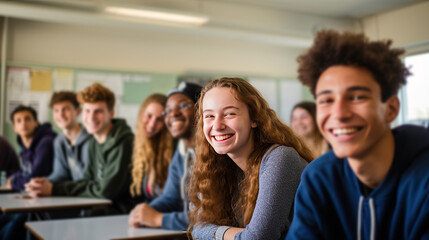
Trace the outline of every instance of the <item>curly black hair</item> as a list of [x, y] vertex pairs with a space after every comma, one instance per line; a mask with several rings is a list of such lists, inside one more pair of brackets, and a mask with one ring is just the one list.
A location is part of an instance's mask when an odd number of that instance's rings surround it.
[[297, 60], [299, 64], [298, 73], [299, 80], [305, 85], [309, 87], [314, 97], [315, 95], [315, 89], [320, 76], [328, 67], [339, 65], [356, 67], [368, 70], [373, 76], [381, 88], [381, 94], [383, 102], [397, 93], [400, 87], [406, 83], [406, 77], [410, 75], [409, 71], [405, 66], [399, 56], [404, 54], [405, 50], [391, 48], [392, 40], [371, 41], [362, 34], [358, 34], [349, 32], [340, 33], [334, 30], [323, 30], [318, 32], [315, 38], [313, 46], [304, 54], [299, 56]]

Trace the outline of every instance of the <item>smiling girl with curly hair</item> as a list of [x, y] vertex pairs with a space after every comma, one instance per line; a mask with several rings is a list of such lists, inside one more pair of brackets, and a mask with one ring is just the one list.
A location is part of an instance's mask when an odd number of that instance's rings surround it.
[[202, 91], [198, 106], [198, 111], [196, 161], [189, 193], [190, 199], [194, 207], [190, 215], [192, 234], [195, 239], [271, 239], [281, 239], [285, 237], [293, 216], [293, 203], [296, 190], [300, 181], [300, 175], [307, 163], [313, 159], [311, 152], [293, 132], [289, 127], [282, 123], [276, 114], [253, 86], [241, 78], [221, 78], [210, 82]]

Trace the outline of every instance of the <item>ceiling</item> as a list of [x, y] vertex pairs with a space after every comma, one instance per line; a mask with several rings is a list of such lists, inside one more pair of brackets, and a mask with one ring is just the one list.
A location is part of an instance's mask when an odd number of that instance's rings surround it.
[[174, 1], [168, 0], [82, 0], [12, 0], [12, 2], [25, 2], [35, 4], [60, 6], [80, 8], [86, 8], [90, 9], [97, 5], [108, 2], [127, 2], [136, 5], [154, 5], [174, 8], [180, 5], [195, 5], [201, 7], [210, 2], [214, 2], [228, 4], [237, 4], [245, 6], [254, 5], [252, 6], [285, 10], [328, 17], [363, 18], [378, 13], [388, 11], [421, 2], [425, 2], [428, 0], [179, 0]]
[[213, 1], [234, 2], [242, 4], [251, 4], [259, 6], [281, 9], [298, 12], [330, 17], [339, 17], [362, 18], [378, 13], [388, 11], [421, 2], [425, 2], [428, 0], [211, 0]]

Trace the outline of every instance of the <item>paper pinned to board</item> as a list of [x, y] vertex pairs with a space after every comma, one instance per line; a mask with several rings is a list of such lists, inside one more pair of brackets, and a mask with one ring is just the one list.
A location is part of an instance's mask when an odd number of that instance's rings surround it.
[[86, 71], [79, 71], [76, 75], [76, 90], [77, 92], [81, 91], [85, 88], [97, 82], [108, 88], [117, 96], [123, 96], [123, 80], [124, 76], [119, 73], [106, 73]]
[[30, 90], [33, 91], [51, 91], [52, 89], [52, 73], [50, 70], [46, 70], [32, 69], [30, 73]]
[[7, 85], [8, 92], [11, 91], [19, 93], [24, 91], [28, 91], [30, 88], [30, 68], [16, 67], [8, 67], [7, 72], [7, 81], [8, 87]]
[[7, 116], [5, 118], [8, 123], [11, 123], [10, 118], [11, 113], [17, 106], [22, 105], [30, 106], [34, 108], [38, 114], [38, 118], [39, 122], [44, 122], [49, 121], [49, 109], [48, 105], [51, 95], [51, 91], [31, 91], [31, 72], [30, 68], [18, 67], [9, 67], [7, 74], [8, 87], [7, 92], [6, 112]]
[[53, 72], [53, 79], [54, 91], [73, 91], [73, 84], [74, 74], [73, 70], [67, 69], [55, 69]]

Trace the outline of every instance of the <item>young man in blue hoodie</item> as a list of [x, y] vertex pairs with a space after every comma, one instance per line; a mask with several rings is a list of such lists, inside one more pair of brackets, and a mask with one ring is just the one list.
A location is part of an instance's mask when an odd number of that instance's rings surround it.
[[166, 105], [163, 114], [166, 126], [174, 138], [179, 139], [178, 145], [170, 164], [166, 183], [162, 195], [154, 199], [150, 204], [144, 203], [137, 205], [131, 212], [129, 218], [129, 224], [135, 227], [142, 226], [157, 227], [161, 227], [165, 229], [182, 230], [187, 230], [189, 223], [188, 214], [189, 204], [187, 193], [187, 189], [192, 171], [193, 162], [195, 161], [195, 126], [194, 124], [196, 111], [195, 105], [199, 98], [202, 87], [196, 84], [183, 82], [177, 88], [168, 92]]
[[[53, 142], [56, 136], [51, 127], [50, 122], [40, 125], [37, 119], [37, 112], [31, 107], [20, 105], [11, 114], [11, 120], [13, 124], [13, 128], [17, 135], [17, 140], [21, 149], [20, 154], [22, 162], [21, 169], [13, 174], [8, 178], [7, 185], [16, 190], [23, 190], [26, 183], [33, 177], [44, 177], [50, 174], [52, 170], [53, 158]], [[6, 240], [13, 239], [22, 239], [25, 235], [24, 223], [27, 218], [27, 214], [23, 213], [17, 213], [13, 214], [6, 214], [0, 215], [0, 239]]]
[[16, 190], [24, 190], [24, 184], [34, 177], [41, 177], [49, 175], [52, 171], [53, 159], [53, 142], [57, 134], [53, 131], [50, 123], [45, 123], [40, 125], [37, 119], [37, 112], [31, 107], [20, 105], [11, 113], [11, 120], [13, 124], [13, 128], [17, 135], [17, 141], [21, 149], [20, 154], [22, 165], [20, 170], [12, 175], [8, 180], [7, 185]]
[[310, 163], [303, 173], [300, 185], [296, 194], [294, 218], [286, 239], [429, 239], [429, 130], [416, 126], [401, 126], [391, 130], [390, 125], [398, 114], [400, 105], [397, 95], [398, 90], [406, 81], [406, 76], [410, 74], [399, 57], [405, 51], [390, 48], [391, 41], [369, 41], [363, 34], [341, 33], [326, 30], [318, 33], [313, 46], [308, 52], [298, 58], [299, 66], [299, 79], [310, 88], [316, 99], [318, 128], [334, 149]]

